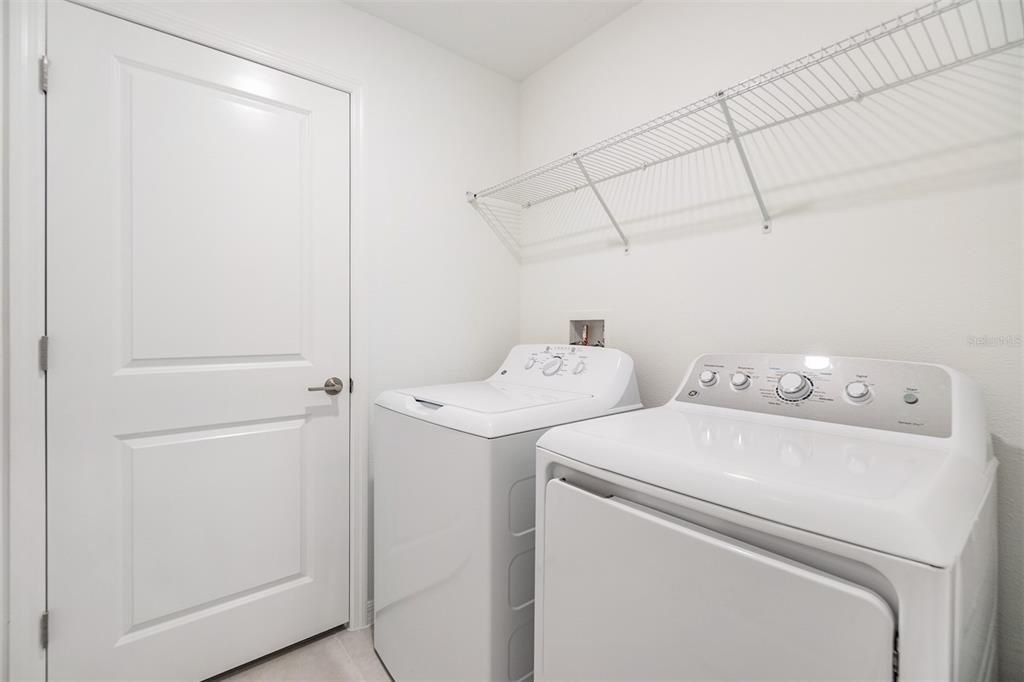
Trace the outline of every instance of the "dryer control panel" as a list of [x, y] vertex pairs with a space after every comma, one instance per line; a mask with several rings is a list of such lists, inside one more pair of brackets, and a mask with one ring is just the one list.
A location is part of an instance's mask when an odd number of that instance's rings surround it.
[[949, 437], [952, 432], [952, 376], [943, 367], [928, 364], [857, 358], [770, 354], [709, 354], [698, 358], [674, 400], [682, 402], [796, 417], [820, 421], [938, 437]]

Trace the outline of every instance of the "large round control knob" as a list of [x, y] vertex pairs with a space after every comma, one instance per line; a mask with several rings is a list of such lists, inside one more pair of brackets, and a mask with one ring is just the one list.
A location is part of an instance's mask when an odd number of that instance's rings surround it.
[[750, 377], [743, 373], [737, 372], [731, 375], [730, 382], [733, 388], [737, 390], [743, 390], [750, 386]]
[[778, 383], [778, 390], [781, 397], [786, 400], [795, 401], [802, 400], [809, 396], [813, 387], [807, 378], [799, 373], [790, 372], [781, 376]]
[[705, 387], [710, 387], [716, 384], [718, 379], [718, 376], [716, 372], [708, 370], [703, 370], [699, 376], [699, 383]]
[[554, 357], [547, 361], [542, 367], [542, 373], [546, 376], [551, 376], [557, 373], [561, 368], [563, 364], [563, 361], [561, 357]]
[[855, 381], [847, 384], [845, 388], [845, 394], [848, 399], [854, 402], [866, 402], [871, 396], [871, 392], [867, 383], [860, 381]]

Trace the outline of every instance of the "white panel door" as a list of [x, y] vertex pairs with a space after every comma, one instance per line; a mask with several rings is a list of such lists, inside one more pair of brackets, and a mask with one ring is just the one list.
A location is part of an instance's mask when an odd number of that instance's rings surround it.
[[[348, 621], [348, 367], [349, 95], [60, 0], [51, 0], [48, 11], [48, 50], [51, 66], [47, 111], [48, 247], [48, 331], [52, 358], [48, 378], [48, 605], [52, 619], [48, 674], [55, 679], [199, 679], [222, 671]], [[341, 395], [306, 391], [331, 377], [347, 382]]]
[[763, 681], [805, 681], [891, 682], [895, 623], [892, 611], [878, 595], [864, 588], [626, 500], [597, 496], [556, 479], [546, 483], [542, 583], [536, 607], [542, 635], [537, 678], [544, 680], [656, 680], [736, 682]]

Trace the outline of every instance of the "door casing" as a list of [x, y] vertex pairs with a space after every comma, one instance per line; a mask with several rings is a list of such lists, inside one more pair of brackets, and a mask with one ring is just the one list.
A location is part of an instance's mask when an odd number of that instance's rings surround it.
[[[7, 295], [3, 303], [3, 354], [7, 361], [0, 369], [5, 390], [0, 396], [3, 413], [1, 445], [7, 476], [0, 493], [0, 515], [3, 541], [0, 545], [0, 566], [8, 565], [8, 574], [3, 576], [0, 663], [0, 679], [46, 680], [46, 657], [39, 640], [39, 620], [46, 608], [46, 470], [45, 375], [38, 366], [38, 342], [45, 332], [45, 210], [45, 94], [40, 90], [39, 61], [46, 52], [46, 3], [29, 0], [5, 1], [7, 53], [4, 57], [8, 85], [4, 127], [19, 134], [6, 134], [4, 230], [8, 241], [1, 265]], [[140, 3], [118, 3], [107, 0], [67, 0], [75, 3], [350, 94], [350, 366], [355, 392], [350, 403], [350, 629], [359, 629], [370, 625], [369, 591], [368, 502], [368, 306], [367, 233], [364, 220], [363, 119], [366, 86], [360, 81], [241, 38], [195, 24]]]

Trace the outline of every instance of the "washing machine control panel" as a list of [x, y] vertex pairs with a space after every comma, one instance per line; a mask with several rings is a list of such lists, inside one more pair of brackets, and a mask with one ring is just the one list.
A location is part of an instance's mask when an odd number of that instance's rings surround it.
[[842, 424], [939, 437], [949, 437], [952, 432], [952, 377], [943, 367], [927, 364], [856, 358], [762, 354], [711, 354], [699, 357], [675, 398], [676, 401], [788, 416]]
[[598, 347], [567, 345], [527, 344], [513, 348], [499, 372], [492, 378], [519, 384], [582, 393], [594, 393], [605, 389], [609, 381], [615, 381], [625, 373], [632, 373], [632, 366], [624, 367], [623, 354], [615, 350]]

